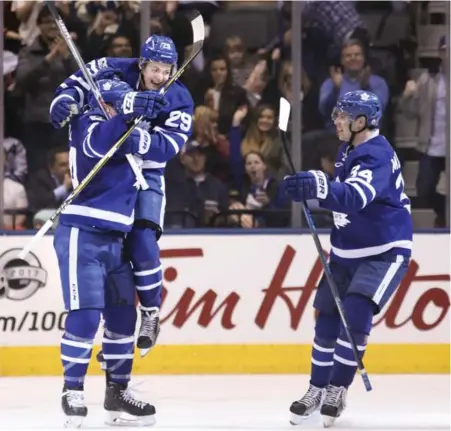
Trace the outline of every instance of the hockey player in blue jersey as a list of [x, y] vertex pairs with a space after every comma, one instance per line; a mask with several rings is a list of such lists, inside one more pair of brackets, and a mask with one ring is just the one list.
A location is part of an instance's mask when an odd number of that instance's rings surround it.
[[[341, 297], [346, 315], [359, 352], [363, 356], [372, 326], [373, 316], [380, 312], [392, 295], [406, 272], [411, 254], [413, 230], [410, 212], [410, 202], [404, 191], [404, 183], [398, 158], [389, 142], [379, 134], [379, 124], [381, 117], [381, 105], [376, 95], [366, 91], [354, 91], [345, 94], [338, 102], [332, 114], [333, 119], [340, 140], [345, 142], [340, 148], [336, 159], [334, 180], [329, 180], [324, 172], [318, 171], [301, 172], [284, 178], [286, 193], [295, 201], [317, 199], [321, 207], [333, 211], [334, 225], [331, 234], [330, 268]], [[345, 408], [347, 391], [358, 368], [343, 327], [325, 276], [319, 284], [314, 304], [318, 313], [312, 350], [310, 384], [306, 394], [291, 405], [292, 423], [298, 424], [318, 408], [323, 417], [325, 426], [330, 426]]]
[[[135, 282], [140, 302], [141, 316], [141, 324], [137, 344], [143, 357], [155, 343], [159, 333], [159, 311], [161, 303], [162, 281], [162, 271], [159, 256], [158, 240], [162, 232], [165, 207], [165, 196], [164, 173], [166, 162], [176, 155], [191, 135], [192, 128], [193, 102], [188, 90], [177, 80], [169, 88], [166, 94], [168, 106], [155, 118], [142, 124], [141, 133], [151, 141], [150, 159], [143, 162], [143, 174], [150, 188], [140, 191], [137, 204], [134, 227], [127, 239], [127, 247], [133, 266]], [[118, 106], [118, 110], [126, 110], [133, 102], [134, 95], [143, 90], [159, 90], [171, 76], [177, 63], [177, 52], [172, 40], [168, 37], [153, 35], [142, 45], [140, 58], [103, 58], [89, 62], [88, 67], [94, 75], [117, 71], [121, 79], [138, 91], [133, 93]], [[81, 73], [77, 72], [60, 85], [50, 108], [50, 116], [55, 127], [62, 127], [79, 112], [86, 99], [89, 89]]]
[[[104, 406], [107, 413], [107, 423], [113, 425], [118, 424], [123, 413], [133, 416], [137, 424], [153, 424], [155, 409], [151, 404], [135, 400], [127, 388], [133, 364], [134, 336], [136, 323], [135, 288], [130, 261], [123, 256], [124, 238], [133, 228], [134, 214], [138, 196], [134, 175], [125, 157], [126, 153], [136, 154], [145, 159], [149, 152], [150, 140], [137, 130], [127, 140], [87, 186], [62, 213], [55, 233], [54, 244], [58, 260], [65, 307], [68, 311], [61, 343], [61, 357], [64, 369], [64, 386], [62, 398], [62, 407], [67, 419], [67, 425], [80, 426], [88, 411], [84, 401], [84, 380], [91, 357], [92, 347], [102, 313], [105, 320], [102, 347], [107, 369], [107, 384]], [[109, 104], [106, 109], [113, 115], [108, 121], [92, 96], [88, 98], [89, 104], [82, 113], [70, 122], [70, 172], [74, 187], [83, 179], [129, 127], [129, 121], [142, 114], [152, 119], [166, 101], [154, 92], [141, 92], [135, 99], [133, 112], [127, 114], [119, 113]], [[98, 83], [105, 101], [114, 105], [123, 100], [132, 90], [128, 85], [118, 81], [105, 80]]]

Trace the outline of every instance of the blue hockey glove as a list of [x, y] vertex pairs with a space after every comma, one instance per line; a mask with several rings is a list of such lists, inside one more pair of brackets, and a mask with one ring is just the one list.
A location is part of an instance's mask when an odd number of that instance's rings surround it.
[[154, 91], [142, 91], [140, 92], [129, 92], [125, 94], [119, 108], [119, 112], [126, 117], [127, 120], [141, 116], [145, 117], [148, 119], [155, 119], [163, 108], [169, 104], [165, 97]]
[[93, 77], [96, 81], [105, 80], [105, 79], [112, 80], [118, 80], [122, 81], [123, 79], [123, 75], [121, 71], [121, 70], [108, 67], [109, 68], [104, 68], [99, 70]]
[[313, 199], [326, 199], [328, 192], [328, 180], [323, 171], [301, 171], [296, 174], [285, 177], [283, 181], [283, 186], [287, 195], [294, 201], [298, 202]]
[[71, 95], [67, 93], [63, 93], [56, 97], [52, 102], [50, 108], [50, 120], [52, 125], [57, 129], [61, 128], [68, 124], [73, 117], [79, 114], [80, 110], [77, 100]]
[[148, 153], [150, 146], [151, 141], [150, 134], [146, 131], [140, 128], [136, 128], [131, 134], [128, 140], [127, 145], [128, 152], [141, 157]]

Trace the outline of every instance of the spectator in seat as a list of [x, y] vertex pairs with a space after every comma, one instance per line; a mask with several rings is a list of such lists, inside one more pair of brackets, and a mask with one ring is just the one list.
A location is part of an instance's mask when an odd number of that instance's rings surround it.
[[3, 146], [5, 151], [5, 174], [12, 179], [20, 183], [24, 184], [26, 179], [28, 169], [27, 166], [26, 151], [22, 143], [18, 139], [11, 137], [6, 137], [3, 142]]
[[227, 58], [223, 55], [218, 55], [213, 57], [207, 65], [205, 71], [206, 75], [202, 81], [200, 87], [194, 94], [196, 105], [204, 104], [217, 111], [219, 116], [218, 123], [218, 129], [219, 133], [224, 134], [228, 133], [232, 124], [233, 115], [238, 107], [243, 105], [247, 105], [246, 91], [241, 87], [233, 84], [230, 64]]
[[285, 176], [288, 171], [281, 143], [278, 136], [278, 133], [275, 109], [269, 105], [260, 105], [252, 114], [249, 127], [245, 133], [243, 133], [243, 121], [248, 114], [248, 108], [244, 106], [238, 109], [234, 114], [232, 126], [229, 136], [230, 148], [230, 158], [231, 170], [235, 187], [241, 190], [241, 184], [244, 173], [244, 159], [249, 152], [254, 151], [262, 154], [266, 162], [266, 165], [269, 173], [279, 180]]
[[125, 35], [115, 34], [107, 41], [106, 50], [106, 56], [110, 57], [131, 58], [133, 54], [131, 42], [129, 38]]
[[[182, 150], [178, 159], [183, 168], [183, 173], [177, 177], [167, 181], [167, 209], [165, 222], [165, 226], [172, 227], [202, 227], [209, 226], [212, 220], [212, 216], [217, 213], [226, 211], [228, 207], [228, 191], [226, 185], [218, 179], [205, 171], [206, 161], [205, 149], [195, 142], [189, 141]], [[194, 215], [196, 220], [192, 218], [186, 219], [189, 223], [184, 222], [184, 217], [179, 214], [171, 214], [171, 211], [187, 211]]]
[[[6, 150], [4, 150], [5, 176], [3, 182], [3, 193], [4, 209], [8, 211], [23, 210], [27, 210], [28, 206], [28, 202], [26, 192], [24, 186], [19, 182], [10, 176], [8, 176], [6, 163], [8, 158]], [[3, 214], [3, 224], [5, 229], [10, 230], [19, 230], [25, 228], [26, 214]]]
[[78, 16], [82, 19], [89, 22], [87, 34], [87, 44], [84, 55], [85, 62], [98, 57], [106, 41], [113, 35], [117, 34], [126, 35], [131, 42], [131, 47], [139, 46], [139, 34], [133, 21], [128, 19], [127, 7], [122, 4], [127, 2], [111, 1], [98, 2], [96, 1], [78, 2]]
[[344, 42], [341, 53], [341, 66], [330, 66], [330, 78], [326, 79], [322, 85], [320, 91], [319, 109], [325, 120], [327, 129], [333, 132], [334, 126], [331, 117], [332, 110], [339, 98], [349, 91], [364, 90], [371, 91], [379, 97], [383, 110], [387, 107], [389, 100], [389, 90], [387, 84], [383, 78], [377, 75], [372, 74], [371, 70], [366, 61], [364, 47], [361, 42], [355, 39]]
[[248, 58], [242, 39], [238, 36], [231, 36], [226, 39], [225, 44], [225, 53], [230, 63], [233, 80], [234, 85], [244, 86], [254, 68], [255, 63]]
[[77, 65], [70, 54], [66, 42], [59, 35], [58, 29], [47, 6], [38, 13], [37, 22], [41, 33], [30, 46], [26, 47], [20, 52], [16, 75], [16, 91], [20, 92], [24, 100], [22, 140], [27, 152], [27, 160], [29, 173], [35, 172], [46, 165], [46, 153], [52, 148], [67, 140], [67, 128], [55, 130], [49, 121], [49, 108], [57, 85], [78, 69]]
[[[244, 159], [245, 171], [246, 173], [242, 189], [241, 188], [239, 201], [232, 203], [229, 209], [269, 210], [284, 209], [286, 200], [284, 198], [280, 203], [282, 194], [279, 188], [278, 181], [268, 173], [264, 158], [261, 153], [254, 151], [249, 151]], [[238, 216], [239, 215], [231, 215], [230, 220], [244, 228], [261, 227], [282, 227], [287, 225], [286, 216], [279, 213], [269, 213], [263, 214], [255, 217], [250, 214]]]
[[218, 134], [217, 126], [218, 124], [218, 113], [207, 106], [202, 105], [195, 108], [194, 114], [193, 133], [190, 139], [193, 145], [199, 145], [203, 150], [206, 157], [206, 164], [205, 171], [219, 178], [222, 181], [227, 182], [229, 175], [229, 142], [225, 136]]
[[447, 117], [446, 106], [448, 97], [447, 90], [448, 76], [447, 42], [444, 35], [439, 42], [439, 49], [440, 65], [438, 73], [432, 73], [428, 71], [423, 72], [416, 81], [410, 80], [406, 83], [405, 89], [400, 101], [400, 108], [406, 117], [412, 117], [418, 119], [418, 138], [417, 149], [420, 154], [419, 159], [419, 167], [417, 179], [417, 195], [424, 206], [433, 208], [436, 214], [435, 227], [445, 227], [446, 222], [445, 218], [446, 204], [445, 196], [439, 194], [436, 190], [441, 174], [445, 169], [446, 163], [446, 147], [449, 143], [447, 139], [447, 123], [451, 120]]
[[48, 164], [47, 168], [42, 169], [29, 179], [28, 189], [28, 193], [30, 204], [30, 208], [32, 212], [36, 212], [42, 209], [57, 209], [67, 197], [72, 189], [72, 183], [69, 168], [69, 154], [66, 148], [62, 147], [51, 150], [48, 156]]

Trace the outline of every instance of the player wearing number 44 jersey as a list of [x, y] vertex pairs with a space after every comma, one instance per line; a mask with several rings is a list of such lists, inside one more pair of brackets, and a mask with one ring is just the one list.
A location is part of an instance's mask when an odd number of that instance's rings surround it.
[[[155, 343], [159, 333], [159, 310], [161, 302], [162, 282], [162, 273], [157, 242], [162, 232], [165, 207], [165, 194], [164, 173], [166, 162], [178, 153], [191, 134], [192, 129], [193, 102], [188, 90], [177, 80], [169, 88], [165, 96], [167, 103], [152, 120], [147, 119], [141, 123], [138, 129], [143, 139], [150, 141], [150, 150], [148, 159], [142, 161], [143, 174], [150, 189], [140, 191], [135, 211], [135, 221], [133, 229], [127, 236], [126, 247], [130, 259], [133, 265], [134, 279], [141, 307], [141, 325], [137, 343], [143, 357]], [[140, 91], [147, 90], [157, 92], [169, 79], [177, 63], [177, 54], [173, 41], [168, 37], [153, 35], [142, 45], [140, 58], [103, 58], [90, 62], [87, 66], [96, 79], [119, 79], [138, 91], [131, 91], [115, 107], [121, 113], [137, 112], [141, 102]], [[79, 71], [64, 81], [59, 87], [50, 108], [50, 117], [54, 127], [62, 127], [78, 114], [81, 108], [86, 102], [90, 88]]]
[[[381, 116], [381, 105], [376, 95], [365, 90], [346, 93], [338, 102], [332, 115], [339, 139], [346, 142], [340, 147], [336, 161], [334, 179], [330, 181], [322, 171], [299, 172], [284, 179], [285, 192], [295, 201], [318, 199], [320, 206], [333, 211], [334, 221], [331, 237], [330, 269], [343, 303], [344, 310], [359, 353], [363, 357], [372, 325], [373, 316], [380, 312], [395, 291], [406, 271], [411, 254], [413, 230], [410, 212], [410, 202], [404, 191], [404, 183], [398, 158], [389, 142], [379, 134], [379, 123]], [[318, 313], [312, 350], [310, 385], [305, 395], [291, 405], [292, 423], [298, 424], [315, 410], [320, 409], [325, 426], [330, 426], [345, 408], [347, 391], [352, 382], [357, 369], [357, 364], [338, 313], [327, 279], [323, 277], [319, 284], [314, 304]]]

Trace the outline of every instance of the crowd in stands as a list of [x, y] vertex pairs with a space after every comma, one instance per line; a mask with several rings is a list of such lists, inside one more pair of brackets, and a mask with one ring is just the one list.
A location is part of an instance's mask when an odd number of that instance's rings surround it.
[[[430, 63], [420, 77], [413, 77], [409, 72], [415, 65], [417, 7], [414, 2], [392, 1], [369, 2], [335, 1], [302, 2], [302, 75], [293, 77], [291, 58], [291, 2], [159, 1], [151, 0], [149, 17], [151, 33], [171, 35], [177, 46], [180, 64], [190, 49], [192, 37], [188, 17], [191, 9], [200, 10], [207, 25], [207, 36], [203, 51], [180, 79], [190, 91], [195, 102], [194, 127], [193, 135], [179, 155], [168, 163], [166, 174], [167, 210], [165, 228], [222, 227], [290, 227], [291, 205], [280, 191], [279, 182], [289, 172], [276, 129], [280, 95], [302, 104], [302, 169], [323, 169], [331, 177], [338, 145], [330, 115], [337, 99], [349, 90], [366, 89], [379, 95], [385, 114], [382, 131], [395, 146], [395, 112], [399, 109], [418, 120], [418, 144], [413, 157], [420, 162], [416, 204], [435, 210], [435, 226], [445, 226], [445, 197], [436, 191], [441, 171], [445, 170], [446, 121], [447, 61]], [[72, 191], [67, 144], [67, 129], [55, 130], [49, 122], [49, 107], [58, 84], [78, 69], [49, 11], [42, 1], [4, 1], [4, 84], [5, 130], [3, 144], [5, 159], [4, 200], [4, 224], [7, 229], [38, 228]], [[85, 61], [104, 56], [117, 57], [138, 57], [140, 43], [141, 1], [56, 1], [56, 5]], [[374, 9], [387, 20], [393, 15], [403, 16], [407, 23], [405, 32], [392, 47], [378, 47], [372, 29], [376, 25], [380, 37], [384, 23], [364, 20], [361, 15]], [[227, 14], [248, 18], [247, 29], [226, 27]], [[319, 212], [315, 216], [319, 227], [329, 227], [334, 222], [330, 214]], [[302, 90], [300, 95], [292, 94], [292, 78], [300, 80]], [[442, 38], [438, 47], [442, 59], [446, 52], [446, 39]], [[258, 21], [258, 11], [263, 11], [270, 21]]]

